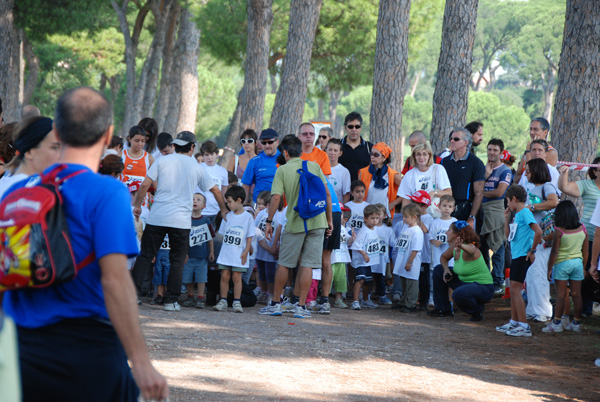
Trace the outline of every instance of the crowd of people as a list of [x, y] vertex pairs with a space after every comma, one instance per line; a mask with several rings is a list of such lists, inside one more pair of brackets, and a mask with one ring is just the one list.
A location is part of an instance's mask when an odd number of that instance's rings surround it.
[[[5, 291], [1, 309], [17, 323], [23, 385], [27, 398], [62, 394], [65, 379], [46, 373], [51, 365], [67, 366], [82, 376], [104, 374], [98, 395], [136, 397], [140, 391], [146, 399], [164, 399], [168, 392], [164, 378], [153, 369], [140, 331], [135, 301], [160, 305], [167, 311], [179, 311], [184, 307], [243, 313], [245, 307], [264, 303], [258, 314], [269, 316], [291, 314], [297, 318], [331, 314], [333, 308], [358, 310], [386, 307], [407, 314], [422, 312], [431, 317], [452, 317], [456, 307], [469, 315], [472, 321], [483, 321], [486, 303], [510, 290], [511, 314], [507, 323], [494, 329], [512, 337], [532, 336], [528, 320], [547, 322], [542, 332], [582, 331], [581, 319], [592, 314], [594, 292], [599, 279], [600, 227], [600, 175], [595, 167], [588, 170], [589, 180], [569, 182], [567, 166], [557, 167], [558, 153], [548, 142], [549, 122], [539, 117], [530, 123], [530, 139], [516, 169], [512, 167], [517, 158], [509, 153], [500, 139], [488, 139], [486, 165], [475, 153], [484, 140], [483, 124], [476, 121], [450, 131], [447, 150], [433, 150], [424, 133], [418, 130], [407, 137], [411, 151], [400, 172], [391, 168], [393, 158], [401, 158], [385, 142], [372, 143], [362, 137], [363, 118], [354, 111], [344, 119], [344, 137], [338, 140], [329, 126], [317, 132], [310, 122], [300, 124], [297, 133], [280, 136], [272, 127], [258, 132], [247, 128], [240, 136], [238, 152], [225, 168], [218, 164], [219, 150], [213, 140], [199, 144], [193, 132], [160, 133], [155, 119], [144, 118], [123, 138], [113, 135], [112, 116], [107, 100], [91, 88], [75, 88], [59, 98], [53, 120], [26, 106], [22, 121], [0, 126], [0, 197], [35, 183], [56, 164], [66, 164], [65, 175], [82, 168], [86, 172], [65, 182], [62, 190], [76, 260], [95, 252], [96, 260], [71, 282], [46, 289]], [[64, 351], [99, 339], [113, 339], [99, 362], [111, 370], [86, 367], [85, 359], [64, 361]], [[562, 194], [583, 198], [584, 208], [581, 219], [572, 201], [560, 201]], [[34, 341], [41, 333], [46, 339], [51, 348]], [[555, 286], [555, 305], [551, 304], [550, 285]], [[312, 215], [306, 208], [316, 200]], [[569, 295], [575, 308], [571, 317]]]

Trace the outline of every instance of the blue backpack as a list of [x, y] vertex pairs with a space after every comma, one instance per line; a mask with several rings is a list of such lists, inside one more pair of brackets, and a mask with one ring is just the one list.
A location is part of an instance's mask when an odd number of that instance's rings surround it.
[[327, 195], [325, 187], [321, 178], [320, 177], [309, 172], [307, 161], [302, 161], [302, 169], [298, 169], [297, 171], [300, 175], [299, 182], [300, 187], [299, 188], [298, 205], [294, 208], [304, 220], [304, 224], [305, 232], [308, 232], [306, 221], [326, 211], [327, 201]]

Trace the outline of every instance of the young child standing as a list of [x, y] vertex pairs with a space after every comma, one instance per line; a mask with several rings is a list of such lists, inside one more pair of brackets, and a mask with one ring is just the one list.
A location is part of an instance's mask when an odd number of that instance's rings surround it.
[[371, 205], [365, 201], [364, 202], [364, 197], [366, 188], [364, 183], [359, 180], [354, 180], [351, 184], [351, 193], [353, 200], [346, 203], [345, 206], [349, 208], [352, 212], [352, 215], [347, 225], [351, 228], [356, 231], [360, 231], [362, 229], [364, 221], [364, 214], [363, 212], [366, 206]]
[[[206, 201], [205, 197], [200, 192], [193, 195], [192, 226], [190, 233], [190, 246], [188, 254], [188, 258], [184, 266], [182, 281], [187, 289], [187, 297], [183, 304], [184, 307], [190, 307], [205, 308], [205, 299], [204, 295], [208, 269], [208, 261], [214, 261], [214, 244], [213, 240], [215, 233], [210, 220], [202, 215], [202, 211], [205, 207]], [[193, 296], [195, 283], [197, 285], [198, 297], [195, 302]]]
[[220, 300], [212, 309], [216, 311], [223, 311], [227, 309], [227, 297], [230, 279], [233, 278], [234, 290], [233, 312], [244, 313], [240, 300], [242, 289], [242, 275], [247, 269], [249, 265], [248, 256], [250, 252], [252, 240], [255, 233], [255, 229], [253, 216], [245, 211], [243, 204], [246, 195], [244, 189], [238, 186], [232, 186], [225, 194], [226, 202], [231, 212], [226, 215], [226, 220], [222, 222], [219, 231], [223, 236], [223, 240], [217, 263], [221, 272], [220, 291]]
[[[213, 180], [214, 183], [224, 195], [228, 189], [229, 179], [227, 169], [217, 164], [219, 150], [216, 144], [212, 141], [206, 141], [201, 145], [200, 152], [202, 153], [203, 161], [202, 165]], [[204, 211], [204, 215], [212, 221], [213, 223], [217, 214], [219, 214], [220, 210], [219, 206], [213, 194], [209, 191], [199, 191], [205, 196], [207, 201]]]
[[[535, 251], [542, 238], [542, 232], [530, 209], [526, 207], [527, 193], [524, 188], [518, 185], [511, 185], [506, 192], [506, 198], [508, 202], [508, 207], [505, 212], [505, 233], [511, 246], [512, 260], [510, 271], [511, 317], [509, 322], [501, 326], [496, 327], [496, 331], [503, 332], [507, 335], [519, 337], [532, 337], [531, 330], [527, 322], [524, 300], [521, 295], [521, 289], [528, 269], [535, 259]], [[513, 223], [510, 223], [511, 211], [516, 212]]]
[[[454, 211], [455, 205], [455, 199], [450, 195], [445, 195], [440, 198], [439, 207], [441, 214], [440, 218], [434, 219], [429, 226], [430, 241], [432, 252], [432, 262], [431, 266], [435, 268], [436, 266], [441, 264], [440, 259], [441, 255], [447, 250], [449, 246], [447, 242], [447, 238], [446, 233], [452, 223], [458, 220], [450, 215]], [[430, 292], [429, 304], [433, 305], [432, 293]], [[449, 262], [449, 266], [453, 266], [453, 259]]]
[[422, 312], [428, 310], [427, 306], [432, 295], [432, 289], [431, 284], [432, 280], [431, 273], [431, 256], [430, 237], [428, 228], [433, 222], [433, 218], [427, 212], [428, 207], [431, 205], [431, 197], [425, 190], [420, 190], [408, 197], [420, 208], [419, 228], [420, 227], [424, 234], [424, 239], [423, 248], [421, 254], [421, 261], [419, 279], [419, 308]]
[[402, 296], [399, 302], [400, 311], [405, 312], [413, 312], [417, 311], [416, 304], [419, 292], [419, 280], [421, 261], [421, 252], [424, 242], [424, 235], [420, 225], [420, 218], [421, 210], [416, 204], [409, 204], [402, 208], [402, 214], [404, 223], [404, 227], [400, 235], [397, 240], [398, 252], [394, 268], [394, 274], [400, 277], [400, 281], [402, 290]]
[[[266, 244], [262, 242], [258, 245], [256, 255], [256, 261], [258, 277], [258, 285], [262, 291], [257, 296], [257, 302], [261, 303], [265, 303], [273, 297], [275, 274], [277, 268], [276, 247], [273, 247], [274, 241], [274, 237], [270, 240], [265, 240]], [[271, 193], [268, 191], [262, 191], [257, 198], [257, 208], [260, 204], [260, 212], [257, 213], [254, 225], [264, 233], [268, 216], [268, 209], [271, 199]], [[274, 223], [278, 214], [277, 212], [273, 221]], [[267, 246], [263, 248], [263, 244]]]
[[348, 246], [352, 244], [353, 241], [356, 237], [356, 233], [350, 229], [346, 228], [346, 225], [351, 216], [351, 212], [349, 208], [344, 207], [342, 210], [342, 218], [340, 236], [340, 248], [333, 250], [331, 257], [333, 278], [332, 279], [332, 287], [335, 291], [335, 302], [333, 306], [335, 307], [344, 309], [349, 307], [343, 302], [342, 294], [346, 293], [348, 289], [347, 285], [346, 264], [351, 262]]
[[[373, 205], [367, 205], [364, 209], [364, 224], [358, 232], [357, 236], [351, 247], [352, 253], [352, 261], [351, 263], [355, 273], [355, 281], [354, 281], [352, 310], [361, 310], [361, 307], [376, 308], [379, 306], [369, 300], [369, 294], [372, 281], [372, 276], [371, 267], [377, 263], [379, 258], [379, 238], [374, 227], [378, 224], [379, 218], [379, 213], [378, 208]], [[362, 306], [359, 300], [359, 296], [362, 287], [363, 293], [363, 301]]]
[[[559, 203], [555, 210], [555, 228], [553, 245], [548, 264], [548, 279], [552, 280], [552, 270], [556, 288], [556, 303], [554, 309], [554, 319], [541, 332], [561, 332], [565, 329], [577, 332], [582, 332], [580, 323], [583, 306], [581, 291], [581, 286], [584, 276], [584, 268], [589, 257], [588, 236], [584, 225], [580, 223], [579, 215], [575, 206], [571, 201], [567, 200]], [[568, 301], [569, 290], [573, 301], [574, 309], [574, 320], [569, 324], [569, 316], [558, 317], [563, 312]]]
[[391, 305], [392, 301], [386, 296], [385, 279], [386, 278], [387, 266], [390, 261], [389, 256], [390, 245], [395, 239], [393, 231], [390, 225], [391, 223], [386, 216], [387, 208], [382, 204], [375, 204], [379, 212], [379, 223], [375, 228], [379, 238], [380, 247], [379, 248], [379, 260], [377, 264], [372, 267], [373, 280], [375, 285], [375, 291], [377, 296], [379, 296], [379, 304], [386, 305]]

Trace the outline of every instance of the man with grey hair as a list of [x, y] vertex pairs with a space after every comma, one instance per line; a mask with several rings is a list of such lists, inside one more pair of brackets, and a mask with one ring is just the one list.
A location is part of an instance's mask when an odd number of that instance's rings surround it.
[[42, 115], [40, 111], [36, 106], [32, 105], [27, 105], [22, 108], [21, 117], [22, 121], [23, 120], [29, 117], [38, 116]]
[[460, 220], [464, 220], [468, 222], [470, 226], [474, 228], [475, 218], [479, 211], [482, 202], [485, 179], [485, 167], [481, 160], [470, 151], [473, 139], [471, 134], [466, 128], [457, 128], [452, 131], [450, 139], [450, 148], [451, 154], [443, 159], [441, 163], [447, 171], [456, 203], [456, 207], [453, 216]]

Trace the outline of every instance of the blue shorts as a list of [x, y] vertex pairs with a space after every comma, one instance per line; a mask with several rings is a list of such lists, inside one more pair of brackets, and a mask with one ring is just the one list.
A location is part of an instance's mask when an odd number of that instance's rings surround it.
[[566, 280], [581, 281], [584, 279], [584, 275], [583, 270], [584, 270], [583, 263], [581, 258], [574, 258], [559, 263], [554, 266], [553, 270], [553, 274], [554, 280]]
[[259, 280], [265, 282], [272, 285], [275, 281], [275, 275], [277, 268], [277, 262], [264, 261], [257, 259], [256, 262], [258, 272]]
[[183, 269], [182, 284], [203, 283], [207, 283], [208, 260], [206, 259], [197, 258], [189, 257], [187, 262], [185, 264]]
[[170, 269], [170, 265], [169, 254], [170, 250], [166, 249], [159, 249], [156, 255], [156, 259], [154, 269], [154, 274], [152, 282], [153, 285], [167, 285]]
[[372, 282], [372, 274], [371, 267], [369, 266], [363, 266], [354, 268], [355, 270], [355, 281], [363, 280], [366, 282]]

